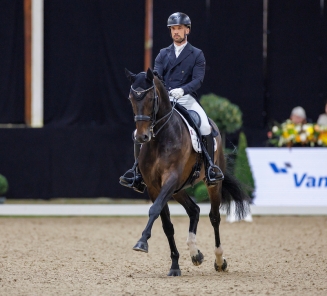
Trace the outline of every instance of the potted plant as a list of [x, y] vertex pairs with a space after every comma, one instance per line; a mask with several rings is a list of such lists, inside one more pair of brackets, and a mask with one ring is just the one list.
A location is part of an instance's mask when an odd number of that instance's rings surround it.
[[222, 138], [223, 143], [223, 147], [225, 147], [225, 133], [232, 133], [236, 131], [241, 128], [243, 123], [242, 120], [242, 113], [238, 106], [232, 103], [226, 98], [220, 97], [214, 94], [202, 95], [200, 102], [206, 113], [217, 125], [220, 131]]
[[242, 131], [239, 136], [238, 149], [235, 163], [234, 168], [234, 174], [237, 179], [242, 183], [245, 188], [244, 188], [253, 201], [254, 197], [254, 194], [255, 184], [251, 169], [247, 155], [246, 151], [247, 145], [247, 140], [245, 135]]
[[6, 178], [6, 177], [0, 174], [0, 203], [3, 203], [5, 201], [5, 197], [3, 196], [7, 193], [9, 186], [8, 187], [8, 182]]

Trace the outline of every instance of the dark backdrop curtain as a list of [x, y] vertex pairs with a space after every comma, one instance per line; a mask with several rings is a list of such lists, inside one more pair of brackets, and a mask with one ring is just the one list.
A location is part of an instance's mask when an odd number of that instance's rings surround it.
[[322, 70], [322, 74], [320, 78], [321, 83], [323, 92], [322, 97], [324, 101], [319, 113], [323, 113], [324, 111], [324, 104], [327, 100], [327, 1], [325, 0], [324, 3], [324, 10], [321, 11], [321, 28], [320, 35], [321, 41], [320, 46], [321, 58]]
[[63, 0], [53, 1], [45, 0], [45, 103], [44, 107], [45, 125], [57, 126], [78, 125], [128, 124], [132, 127], [132, 112], [127, 98], [129, 90], [129, 84], [123, 73], [125, 67], [135, 72], [143, 72], [144, 40], [144, 1], [112, 1], [100, 0], [96, 1], [78, 0], [67, 1]]
[[[243, 113], [244, 128], [248, 138], [248, 144], [254, 146], [265, 146], [266, 133], [263, 127], [263, 62], [262, 58], [263, 16], [263, 6], [262, 1], [251, 0], [247, 1], [230, 0], [208, 1], [193, 1], [191, 6], [188, 0], [176, 1], [156, 1], [154, 7], [154, 38], [153, 61], [161, 48], [166, 47], [172, 43], [169, 32], [166, 26], [169, 15], [178, 11], [184, 12], [190, 16], [192, 23], [192, 29], [188, 40], [194, 46], [203, 50], [206, 60], [206, 73], [203, 85], [199, 91], [199, 95], [213, 93], [227, 98], [233, 103], [238, 105]], [[238, 133], [228, 136], [228, 142], [237, 143]]]
[[172, 43], [169, 32], [166, 26], [169, 15], [174, 12], [180, 11], [189, 15], [192, 22], [192, 29], [188, 40], [192, 45], [203, 50], [207, 64], [205, 80], [198, 94], [214, 93], [227, 98], [240, 107], [244, 115], [244, 124], [251, 127], [262, 126], [263, 94], [262, 51], [262, 1], [251, 0], [247, 1], [228, 0], [218, 1], [194, 1], [191, 6], [187, 0], [173, 2], [168, 5], [163, 1], [154, 2], [154, 60], [161, 47], [166, 47]]
[[2, 0], [0, 3], [0, 123], [24, 123], [24, 27], [23, 4], [23, 0]]
[[299, 105], [305, 109], [308, 117], [316, 121], [319, 113], [323, 112], [324, 88], [326, 91], [326, 72], [323, 74], [323, 64], [327, 60], [326, 40], [327, 31], [322, 24], [326, 19], [321, 13], [319, 0], [310, 1], [304, 0], [275, 0], [269, 1], [268, 24], [268, 68], [267, 77], [268, 105], [269, 119], [281, 122], [289, 118], [292, 108]]
[[263, 40], [263, 5], [262, 1], [250, 0], [251, 1], [225, 0], [221, 1], [211, 1], [209, 36], [207, 40], [208, 55], [207, 90], [227, 98], [239, 106], [243, 113], [243, 121], [245, 127], [252, 128], [263, 127], [263, 60], [262, 56]]

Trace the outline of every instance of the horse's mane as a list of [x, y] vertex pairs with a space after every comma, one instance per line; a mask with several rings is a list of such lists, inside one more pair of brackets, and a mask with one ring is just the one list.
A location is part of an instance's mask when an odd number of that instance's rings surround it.
[[165, 83], [163, 78], [155, 69], [153, 72], [154, 76], [156, 76], [161, 82], [165, 87]]
[[165, 87], [165, 83], [162, 76], [155, 71], [153, 71], [153, 73], [155, 77], [156, 86], [158, 90], [159, 91], [162, 98], [165, 99], [169, 100], [169, 96], [167, 91]]

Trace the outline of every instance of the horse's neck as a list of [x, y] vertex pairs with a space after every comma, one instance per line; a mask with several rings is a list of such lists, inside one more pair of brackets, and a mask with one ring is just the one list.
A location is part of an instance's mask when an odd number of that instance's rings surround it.
[[159, 107], [157, 115], [157, 119], [159, 119], [161, 118], [170, 112], [171, 112], [172, 108], [170, 100], [167, 92], [163, 85], [160, 83], [161, 84], [157, 85], [159, 100]]

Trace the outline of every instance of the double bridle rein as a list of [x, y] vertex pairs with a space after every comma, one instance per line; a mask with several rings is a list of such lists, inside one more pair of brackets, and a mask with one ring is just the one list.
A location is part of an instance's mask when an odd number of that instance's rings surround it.
[[[154, 79], [153, 80], [153, 85], [149, 88], [145, 90], [134, 89], [131, 85], [131, 90], [135, 97], [137, 101], [141, 101], [146, 96], [148, 92], [152, 89], [154, 90], [154, 96], [153, 100], [154, 100], [152, 113], [151, 116], [145, 115], [136, 115], [134, 116], [134, 120], [135, 122], [140, 121], [151, 121], [150, 131], [152, 135], [153, 139], [167, 123], [171, 117], [174, 111], [174, 107], [175, 107], [177, 101], [174, 99], [173, 103], [172, 110], [165, 115], [161, 118], [157, 120], [156, 118], [159, 108], [159, 98], [157, 94], [157, 91], [155, 86]], [[158, 129], [156, 133], [153, 130], [156, 125], [167, 117], [168, 117], [168, 120]]]

